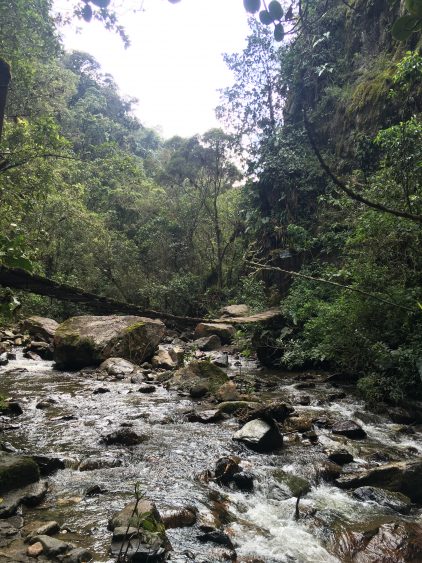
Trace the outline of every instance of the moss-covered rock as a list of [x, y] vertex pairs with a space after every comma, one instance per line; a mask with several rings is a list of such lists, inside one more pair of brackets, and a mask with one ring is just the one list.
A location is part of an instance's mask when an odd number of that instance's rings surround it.
[[161, 321], [135, 316], [114, 316], [84, 316], [71, 318], [60, 325], [56, 331], [54, 339], [54, 359], [60, 367], [78, 368], [90, 365], [97, 365], [111, 357], [118, 357], [127, 359], [136, 363], [140, 363], [150, 358], [154, 353], [165, 331], [165, 326]]
[[0, 493], [3, 494], [9, 491], [20, 488], [38, 481], [40, 477], [39, 469], [38, 466], [32, 458], [28, 457], [10, 455], [10, 454], [4, 452], [0, 452]]
[[282, 470], [276, 470], [273, 474], [273, 476], [277, 482], [279, 484], [290, 492], [292, 496], [297, 497], [302, 496], [306, 494], [310, 491], [311, 487], [309, 481], [302, 477], [286, 472]]
[[190, 392], [191, 389], [199, 386], [200, 385], [206, 389], [208, 393], [215, 393], [222, 385], [228, 381], [228, 375], [220, 368], [205, 359], [204, 361], [193, 361], [186, 366], [176, 371], [174, 375], [169, 382], [170, 387], [172, 387], [184, 392]]

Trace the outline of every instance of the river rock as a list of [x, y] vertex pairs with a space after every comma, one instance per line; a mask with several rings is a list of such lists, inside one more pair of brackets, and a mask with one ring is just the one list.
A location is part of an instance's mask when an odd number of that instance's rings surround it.
[[194, 336], [195, 340], [205, 337], [213, 335], [217, 335], [220, 339], [223, 344], [229, 344], [235, 336], [235, 329], [232, 325], [223, 323], [200, 323], [196, 326]]
[[360, 425], [355, 422], [351, 420], [344, 420], [346, 421], [341, 421], [334, 424], [332, 428], [332, 433], [337, 435], [341, 435], [351, 439], [357, 439], [357, 440], [366, 438], [367, 434]]
[[6, 366], [9, 362], [9, 358], [8, 360], [7, 353], [5, 352], [1, 353], [0, 354], [0, 366]]
[[209, 410], [201, 411], [189, 413], [187, 416], [187, 420], [190, 422], [197, 422], [205, 424], [217, 422], [223, 418], [223, 414], [219, 410], [215, 409], [211, 409]]
[[140, 435], [133, 431], [128, 428], [121, 428], [101, 438], [101, 442], [107, 445], [116, 445], [133, 446], [138, 445], [148, 440], [148, 437], [145, 435]]
[[265, 421], [261, 419], [254, 419], [244, 425], [233, 437], [234, 440], [242, 442], [251, 449], [258, 452], [268, 452], [280, 448], [283, 444], [283, 437], [275, 426], [269, 424]]
[[0, 493], [5, 493], [14, 489], [17, 489], [38, 481], [40, 477], [38, 466], [32, 458], [28, 457], [12, 455], [5, 452], [0, 451]]
[[51, 342], [35, 341], [31, 341], [28, 346], [24, 347], [24, 356], [28, 358], [28, 352], [32, 352], [36, 354], [41, 358], [45, 360], [53, 360], [53, 347]]
[[27, 333], [34, 339], [40, 341], [51, 343], [54, 339], [55, 333], [59, 325], [55, 320], [47, 318], [37, 316], [33, 316], [23, 320], [20, 324], [20, 328], [22, 332]]
[[[359, 550], [353, 557], [353, 562], [358, 563], [417, 563], [422, 561], [422, 527], [420, 524], [407, 522], [390, 522], [381, 525], [374, 536], [366, 535], [366, 542], [358, 542], [366, 544], [364, 548]], [[371, 538], [367, 541], [368, 536]]]
[[193, 526], [197, 520], [197, 513], [195, 509], [191, 507], [182, 507], [184, 508], [177, 509], [167, 510], [161, 513], [162, 520], [166, 529], [169, 529]]
[[88, 550], [84, 548], [74, 548], [69, 551], [63, 558], [63, 563], [85, 563], [93, 561], [93, 557], [92, 553]]
[[52, 456], [44, 455], [34, 455], [32, 458], [38, 466], [41, 476], [46, 476], [52, 474], [58, 470], [65, 469], [65, 463], [64, 459]]
[[422, 503], [422, 459], [415, 461], [391, 463], [376, 467], [360, 472], [355, 472], [343, 474], [335, 483], [343, 489], [353, 489], [364, 486], [373, 486], [382, 488], [390, 491], [403, 493], [408, 496], [413, 502]]
[[217, 482], [227, 485], [228, 483], [232, 481], [233, 476], [241, 471], [241, 468], [239, 464], [240, 460], [237, 456], [225, 456], [217, 460], [214, 471], [214, 476]]
[[232, 414], [234, 415], [240, 412], [252, 411], [256, 409], [259, 405], [259, 403], [251, 401], [229, 401], [218, 404], [218, 410], [225, 414]]
[[348, 450], [344, 449], [338, 449], [329, 453], [328, 457], [330, 461], [331, 461], [337, 464], [342, 465], [353, 462], [353, 456]]
[[40, 555], [41, 555], [44, 549], [42, 544], [41, 542], [37, 542], [32, 545], [28, 546], [26, 554], [30, 557], [36, 558]]
[[[136, 512], [140, 515], [144, 515], [142, 519], [138, 521], [134, 515], [135, 503], [129, 504], [121, 511], [113, 516], [109, 523], [109, 529], [113, 531], [117, 528], [127, 529], [128, 525], [134, 527], [138, 533], [138, 538], [133, 546], [129, 545], [128, 556], [129, 554], [129, 561], [150, 563], [164, 560], [167, 552], [171, 549], [171, 545], [165, 533], [165, 527], [160, 515], [155, 505], [149, 501], [144, 499], [139, 502]], [[125, 552], [127, 545], [127, 539], [122, 541], [113, 541], [111, 547], [112, 555], [117, 556], [123, 544], [123, 552]]]
[[43, 547], [43, 551], [47, 557], [56, 557], [66, 552], [69, 548], [69, 544], [67, 543], [47, 535], [38, 535], [40, 536], [35, 536], [30, 540], [32, 544], [37, 543], [41, 543]]
[[[215, 393], [222, 385], [228, 381], [227, 374], [221, 369], [207, 361], [192, 361], [186, 366], [176, 371], [168, 383], [172, 387], [178, 390], [191, 393], [194, 389], [198, 390], [201, 386], [201, 392], [206, 391], [202, 394], [211, 393]], [[196, 397], [200, 396], [195, 391]]]
[[134, 361], [139, 364], [153, 355], [164, 333], [165, 326], [161, 321], [142, 317], [113, 315], [111, 316], [86, 316], [70, 318], [58, 327], [54, 338], [54, 359], [59, 367], [79, 368], [92, 365], [97, 365], [109, 358], [122, 358]]
[[398, 492], [393, 492], [376, 487], [365, 486], [355, 489], [352, 494], [356, 499], [363, 501], [371, 501], [375, 503], [389, 508], [397, 512], [404, 514], [408, 514], [411, 507], [411, 501], [409, 497]]
[[220, 402], [238, 401], [242, 398], [237, 388], [236, 384], [232, 381], [228, 381], [218, 388], [215, 394], [216, 399]]
[[243, 491], [248, 492], [252, 491], [254, 487], [254, 481], [255, 477], [252, 473], [248, 472], [239, 472], [234, 474], [231, 481], [238, 489]]
[[290, 405], [284, 402], [278, 401], [273, 401], [273, 402], [265, 404], [259, 407], [251, 412], [246, 412], [243, 416], [239, 417], [241, 422], [248, 422], [254, 419], [261, 419], [266, 421], [271, 424], [274, 420], [278, 422], [283, 422], [294, 412], [294, 408]]
[[249, 306], [245, 304], [240, 304], [236, 305], [229, 305], [221, 308], [219, 313], [221, 317], [243, 317], [249, 314], [250, 310]]
[[218, 350], [222, 345], [220, 338], [216, 334], [212, 334], [208, 336], [196, 339], [191, 345], [202, 351], [211, 351]]
[[131, 362], [123, 358], [115, 357], [111, 357], [106, 360], [100, 364], [100, 369], [106, 371], [108, 375], [115, 377], [120, 375], [124, 376], [133, 374], [137, 370], [137, 366], [136, 366]]
[[277, 482], [285, 491], [290, 493], [294, 497], [304, 496], [306, 494], [311, 490], [311, 486], [308, 480], [304, 478], [288, 472], [281, 470], [276, 470], [273, 474], [274, 478]]
[[114, 457], [103, 457], [91, 456], [83, 460], [82, 460], [78, 467], [78, 471], [91, 471], [99, 469], [120, 467], [122, 464], [122, 460], [118, 458]]
[[161, 346], [159, 346], [158, 352], [152, 357], [151, 362], [152, 366], [155, 368], [174, 369], [177, 365], [177, 361], [174, 360], [168, 350]]

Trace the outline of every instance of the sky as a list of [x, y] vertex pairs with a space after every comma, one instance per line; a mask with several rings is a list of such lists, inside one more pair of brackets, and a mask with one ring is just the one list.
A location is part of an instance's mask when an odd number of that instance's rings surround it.
[[[175, 135], [190, 136], [219, 125], [213, 113], [219, 99], [217, 89], [231, 85], [234, 79], [222, 59], [222, 53], [241, 51], [245, 45], [245, 39], [248, 33], [247, 17], [242, 0], [182, 0], [175, 5], [166, 0], [120, 0], [122, 8], [118, 10], [121, 22], [130, 38], [131, 46], [126, 50], [120, 38], [93, 21], [88, 24], [78, 21], [64, 28], [62, 32], [66, 49], [86, 51], [94, 56], [100, 63], [104, 72], [110, 73], [117, 83], [122, 94], [137, 98], [139, 102], [135, 110], [136, 115], [145, 126], [156, 128], [166, 138]], [[68, 0], [56, 0], [55, 6], [60, 9], [69, 6]], [[143, 6], [143, 11], [134, 12], [126, 6]]]

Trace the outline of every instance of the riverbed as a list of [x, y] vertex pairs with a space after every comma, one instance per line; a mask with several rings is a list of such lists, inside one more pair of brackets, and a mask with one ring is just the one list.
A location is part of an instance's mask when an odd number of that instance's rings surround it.
[[[198, 541], [201, 523], [207, 522], [224, 530], [235, 547], [236, 561], [275, 563], [327, 563], [353, 560], [351, 556], [336, 547], [336, 531], [368, 529], [376, 523], [405, 521], [422, 524], [422, 510], [414, 505], [409, 515], [401, 515], [374, 503], [356, 500], [350, 493], [320, 478], [320, 468], [330, 450], [345, 446], [353, 455], [354, 460], [346, 469], [365, 467], [383, 460], [410, 460], [420, 458], [422, 450], [420, 427], [414, 424], [410, 432], [406, 432], [386, 416], [369, 412], [350, 386], [335, 386], [326, 382], [324, 374], [277, 373], [264, 370], [252, 361], [230, 359], [229, 374], [253, 399], [290, 400], [300, 417], [353, 419], [366, 431], [367, 439], [351, 440], [333, 434], [324, 425], [315, 427], [317, 439], [305, 439], [300, 432], [286, 431], [283, 448], [272, 454], [255, 453], [231, 439], [240, 425], [234, 417], [208, 424], [187, 421], [186, 412], [210, 408], [206, 404], [157, 385], [155, 392], [148, 394], [138, 393], [139, 385], [131, 383], [130, 377], [118, 380], [87, 370], [75, 372], [57, 371], [52, 362], [25, 359], [18, 348], [16, 359], [0, 370], [0, 393], [19, 402], [23, 410], [2, 432], [2, 442], [20, 452], [63, 458], [67, 467], [48, 477], [49, 491], [44, 503], [25, 512], [25, 520], [56, 520], [61, 525], [67, 541], [89, 548], [98, 562], [110, 563], [114, 560], [109, 553], [111, 533], [107, 528], [109, 518], [132, 500], [135, 483], [139, 483], [146, 497], [154, 502], [160, 512], [191, 505], [199, 513], [196, 526], [167, 530], [173, 549], [170, 561], [213, 563], [235, 557], [225, 546]], [[242, 467], [254, 475], [254, 492], [245, 492], [202, 480], [198, 476], [207, 469], [212, 469], [219, 458], [230, 455], [240, 456]], [[274, 474], [278, 468], [309, 480], [313, 488], [299, 501], [300, 518], [295, 520], [296, 497], [287, 498], [278, 490]], [[133, 447], [103, 445], [101, 437], [123, 425], [147, 437], [146, 442]], [[78, 470], [80, 463], [90, 457], [118, 460], [119, 466], [83, 471]], [[102, 494], [87, 496], [86, 491], [95, 484], [101, 486]], [[300, 390], [295, 387], [301, 381], [312, 381], [316, 386]], [[327, 400], [340, 390], [345, 392], [345, 398]], [[51, 401], [47, 408], [36, 408], [41, 399]], [[309, 397], [309, 405], [300, 405], [304, 395]], [[108, 392], [96, 392], [100, 387]]]

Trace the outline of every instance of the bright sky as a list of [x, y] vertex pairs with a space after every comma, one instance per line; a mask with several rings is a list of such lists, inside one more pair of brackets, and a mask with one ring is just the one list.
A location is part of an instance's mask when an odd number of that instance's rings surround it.
[[[230, 85], [234, 79], [222, 60], [222, 53], [239, 51], [243, 49], [248, 32], [247, 19], [242, 0], [182, 0], [175, 5], [165, 0], [126, 0], [122, 5], [143, 5], [144, 11], [136, 13], [125, 8], [119, 9], [120, 19], [131, 40], [131, 46], [125, 50], [121, 41], [116, 35], [103, 29], [100, 24], [94, 22], [73, 24], [63, 30], [65, 47], [69, 50], [73, 49], [89, 52], [99, 61], [104, 71], [113, 75], [123, 94], [138, 98], [139, 102], [136, 113], [144, 125], [158, 128], [166, 138], [173, 135], [190, 136], [218, 125], [213, 111], [218, 103], [217, 89]], [[59, 9], [69, 5], [67, 0], [56, 0], [55, 4]], [[77, 33], [76, 27], [82, 31]]]

